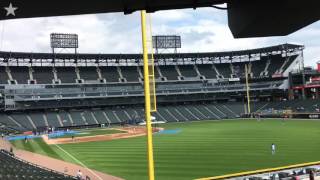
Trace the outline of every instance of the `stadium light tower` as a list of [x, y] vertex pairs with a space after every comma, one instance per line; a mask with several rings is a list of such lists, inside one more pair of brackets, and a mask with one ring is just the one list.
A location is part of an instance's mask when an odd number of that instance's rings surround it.
[[152, 40], [153, 48], [155, 48], [156, 52], [157, 55], [159, 51], [159, 49], [174, 49], [174, 53], [177, 53], [177, 49], [180, 48], [181, 48], [181, 36], [173, 35], [159, 35], [155, 36], [152, 36]]
[[55, 53], [55, 49], [74, 49], [75, 54], [77, 54], [77, 49], [79, 46], [78, 39], [78, 35], [76, 34], [57, 33], [56, 33], [51, 33], [50, 36], [50, 42], [53, 54]]

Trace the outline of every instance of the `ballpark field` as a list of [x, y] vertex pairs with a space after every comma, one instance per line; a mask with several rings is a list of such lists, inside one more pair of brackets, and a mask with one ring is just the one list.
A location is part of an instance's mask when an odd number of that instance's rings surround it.
[[[320, 121], [304, 120], [288, 120], [273, 120], [238, 120], [206, 121], [179, 123], [172, 123], [161, 125], [165, 130], [154, 135], [154, 147], [156, 171], [156, 179], [161, 180], [185, 180], [226, 174], [259, 169], [269, 168], [320, 160], [320, 155], [319, 151], [320, 147]], [[67, 161], [77, 163], [70, 156], [72, 156], [90, 168], [129, 180], [147, 180], [146, 137], [135, 137], [133, 138], [94, 142], [53, 145], [48, 145], [41, 139], [37, 139], [29, 140], [26, 144], [23, 140], [11, 141], [16, 147]], [[277, 148], [275, 156], [271, 154], [271, 144], [276, 143]]]

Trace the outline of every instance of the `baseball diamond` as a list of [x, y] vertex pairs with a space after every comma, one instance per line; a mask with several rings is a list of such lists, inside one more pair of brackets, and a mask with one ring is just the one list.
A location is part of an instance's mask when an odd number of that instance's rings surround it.
[[[165, 180], [169, 179], [184, 180], [224, 174], [282, 166], [320, 160], [319, 153], [316, 151], [320, 148], [319, 129], [320, 122], [312, 120], [289, 120], [284, 122], [280, 119], [260, 119], [262, 121], [241, 119], [233, 120], [206, 121], [196, 122], [174, 123], [167, 124], [160, 126], [167, 130], [174, 130], [179, 128], [180, 132], [176, 134], [167, 134], [155, 133], [155, 160], [157, 169], [156, 174], [157, 179]], [[88, 167], [96, 170], [126, 179], [133, 180], [139, 180], [148, 179], [146, 171], [146, 160], [144, 156], [146, 152], [146, 148], [145, 137], [135, 137], [124, 139], [117, 139], [109, 141], [85, 142], [76, 142], [72, 144], [59, 144], [60, 149], [54, 145], [48, 145], [44, 140], [38, 139], [31, 140], [26, 143], [22, 140], [12, 141], [15, 147], [74, 163], [77, 163], [69, 157], [64, 151], [68, 152]], [[271, 143], [277, 144], [277, 153], [273, 156], [270, 150]]]
[[320, 32], [320, 0], [300, 1], [296, 0], [104, 0], [81, 1], [77, 0], [0, 0], [0, 180], [320, 180], [320, 59], [319, 55], [320, 41], [316, 40]]

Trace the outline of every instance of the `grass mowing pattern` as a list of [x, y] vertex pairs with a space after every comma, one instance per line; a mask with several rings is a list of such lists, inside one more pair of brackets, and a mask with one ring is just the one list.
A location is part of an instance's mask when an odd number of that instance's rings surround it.
[[[179, 134], [161, 135], [154, 135], [154, 141], [156, 169], [156, 178], [159, 180], [185, 180], [203, 177], [274, 167], [320, 160], [320, 153], [318, 152], [320, 148], [320, 121], [294, 121], [268, 120], [259, 122], [252, 120], [238, 120], [234, 121], [212, 121], [188, 123], [174, 123], [162, 125], [167, 129], [176, 129], [178, 128], [182, 130]], [[91, 168], [130, 180], [147, 180], [146, 142], [146, 137], [138, 137], [138, 138], [114, 140], [115, 141], [81, 143], [61, 145], [61, 147], [77, 158], [90, 168]], [[55, 146], [39, 145], [35, 142], [29, 141], [30, 145], [15, 141], [14, 144], [18, 147], [55, 157], [73, 162]], [[272, 157], [270, 148], [272, 142], [277, 145], [277, 154]], [[44, 143], [41, 140], [38, 144]], [[57, 155], [52, 154], [53, 150]]]

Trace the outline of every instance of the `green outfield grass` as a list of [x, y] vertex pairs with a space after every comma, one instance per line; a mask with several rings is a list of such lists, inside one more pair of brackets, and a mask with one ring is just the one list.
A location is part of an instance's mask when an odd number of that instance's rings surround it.
[[119, 133], [125, 133], [125, 131], [116, 130], [116, 129], [99, 128], [97, 129], [92, 129], [76, 130], [76, 131], [80, 132], [77, 134], [71, 135], [73, 134], [69, 134], [62, 136], [56, 137], [59, 138], [71, 138], [72, 136], [77, 137], [83, 137], [90, 136], [103, 135]]
[[[154, 135], [156, 178], [158, 180], [185, 180], [210, 176], [274, 167], [320, 160], [320, 121], [295, 120], [283, 122], [280, 120], [267, 120], [259, 122], [252, 120], [227, 120], [225, 121], [215, 121], [176, 123], [166, 124], [162, 126], [167, 129], [181, 129], [180, 134], [170, 134]], [[59, 146], [78, 159], [87, 166], [91, 168], [130, 180], [147, 180], [146, 137], [138, 137], [138, 138], [115, 140], [111, 141], [61, 145]], [[43, 154], [53, 157], [73, 162], [73, 160], [55, 146], [49, 146], [40, 140], [33, 140], [26, 143], [19, 141], [13, 142], [16, 147]], [[272, 142], [277, 145], [277, 154], [272, 157], [270, 148]]]

